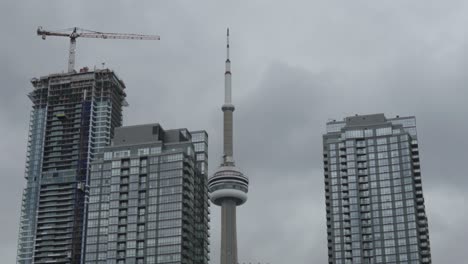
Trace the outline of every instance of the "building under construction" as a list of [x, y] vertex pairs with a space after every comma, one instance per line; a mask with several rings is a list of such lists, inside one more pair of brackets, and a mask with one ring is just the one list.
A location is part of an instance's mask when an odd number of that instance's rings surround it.
[[99, 149], [109, 145], [115, 128], [122, 125], [122, 108], [126, 103], [125, 85], [114, 72], [108, 69], [103, 69], [90, 71], [85, 68], [77, 72], [54, 74], [32, 79], [33, 91], [28, 95], [33, 104], [31, 112], [25, 176], [27, 183], [23, 196], [19, 237], [17, 263], [72, 263], [77, 264], [81, 262], [85, 233], [86, 203], [89, 167]]

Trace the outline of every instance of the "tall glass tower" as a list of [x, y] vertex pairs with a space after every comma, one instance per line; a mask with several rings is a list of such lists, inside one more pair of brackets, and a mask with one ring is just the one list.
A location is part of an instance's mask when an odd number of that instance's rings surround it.
[[328, 243], [328, 258], [330, 264], [363, 263], [387, 263], [411, 264], [416, 263], [431, 263], [428, 225], [423, 198], [418, 143], [415, 117], [405, 117], [387, 118], [382, 114], [347, 117], [342, 121], [334, 121], [327, 123], [327, 132], [323, 137], [323, 148], [327, 217]]
[[122, 125], [122, 108], [125, 104], [125, 85], [113, 71], [107, 69], [90, 71], [86, 67], [79, 72], [49, 75], [31, 80], [34, 90], [28, 95], [33, 104], [31, 114], [25, 176], [27, 183], [23, 193], [17, 256], [17, 263], [23, 264], [34, 263], [81, 263], [85, 218], [86, 213], [85, 200], [87, 190], [89, 165], [99, 149], [109, 144], [115, 128]]
[[143, 264], [169, 263], [174, 264], [207, 264], [209, 259], [208, 254], [209, 206], [206, 167], [207, 163], [207, 146], [208, 136], [205, 131], [190, 132], [184, 129], [163, 130], [158, 123], [117, 128], [112, 146], [104, 148], [97, 156], [91, 167], [90, 190], [85, 264], [122, 264], [126, 263]]
[[237, 249], [236, 212], [236, 207], [246, 202], [248, 189], [248, 179], [235, 165], [233, 153], [233, 112], [235, 108], [231, 101], [231, 71], [229, 55], [229, 28], [227, 31], [227, 54], [225, 76], [225, 102], [222, 107], [224, 118], [224, 150], [223, 161], [221, 165], [209, 180], [209, 190], [211, 194], [211, 201], [215, 204], [221, 207], [221, 259], [220, 264], [238, 264]]

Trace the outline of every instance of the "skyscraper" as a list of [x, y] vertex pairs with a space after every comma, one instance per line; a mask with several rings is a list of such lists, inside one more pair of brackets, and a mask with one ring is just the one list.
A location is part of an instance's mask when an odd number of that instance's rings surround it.
[[235, 165], [233, 153], [233, 112], [235, 108], [231, 100], [231, 72], [229, 54], [229, 28], [227, 31], [227, 54], [225, 74], [225, 102], [222, 107], [224, 118], [224, 148], [223, 161], [221, 165], [209, 180], [209, 188], [211, 195], [211, 201], [215, 204], [221, 207], [221, 259], [220, 264], [238, 264], [237, 249], [236, 212], [236, 207], [246, 202], [249, 182], [248, 179]]
[[86, 243], [85, 264], [130, 264], [180, 263], [207, 264], [209, 259], [208, 254], [209, 205], [206, 168], [207, 164], [207, 144], [208, 136], [205, 131], [190, 132], [184, 129], [163, 130], [158, 123], [116, 128], [112, 146], [104, 148], [97, 156], [91, 167], [89, 207]]
[[420, 164], [415, 117], [405, 117], [387, 118], [382, 114], [347, 117], [342, 121], [334, 121], [327, 123], [327, 132], [323, 137], [323, 147], [328, 239], [328, 256], [330, 264], [361, 263], [397, 263], [402, 264], [431, 263], [428, 226], [422, 189]]
[[86, 188], [88, 177], [88, 166], [99, 149], [109, 144], [115, 127], [122, 126], [122, 108], [125, 104], [125, 84], [109, 69], [89, 71], [85, 68], [78, 73], [53, 74], [39, 78], [33, 78], [31, 82], [35, 89], [28, 95], [33, 104], [31, 113], [25, 177], [27, 182], [23, 195], [17, 255], [17, 263], [23, 264], [34, 263], [70, 263], [79, 264], [81, 260], [84, 225]]

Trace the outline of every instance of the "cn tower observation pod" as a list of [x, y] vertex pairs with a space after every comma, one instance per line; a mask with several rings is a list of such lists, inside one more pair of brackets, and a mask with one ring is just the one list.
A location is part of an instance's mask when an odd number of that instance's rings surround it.
[[234, 200], [237, 206], [244, 204], [247, 200], [247, 196], [249, 180], [237, 167], [233, 166], [223, 166], [222, 164], [209, 180], [208, 185], [209, 185], [211, 200], [216, 205], [220, 206], [223, 200]]

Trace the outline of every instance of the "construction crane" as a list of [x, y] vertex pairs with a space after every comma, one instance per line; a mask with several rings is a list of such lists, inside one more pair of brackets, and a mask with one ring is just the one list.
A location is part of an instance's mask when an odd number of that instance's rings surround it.
[[74, 28], [57, 31], [53, 31], [45, 30], [42, 27], [38, 27], [37, 31], [37, 35], [41, 36], [45, 41], [46, 36], [50, 36], [69, 37], [70, 39], [69, 57], [68, 64], [68, 72], [74, 72], [75, 62], [76, 38], [90, 38], [113, 39], [119, 39], [142, 40], [160, 40], [160, 37], [156, 35], [127, 34], [123, 33], [106, 33], [88, 30], [75, 27]]

